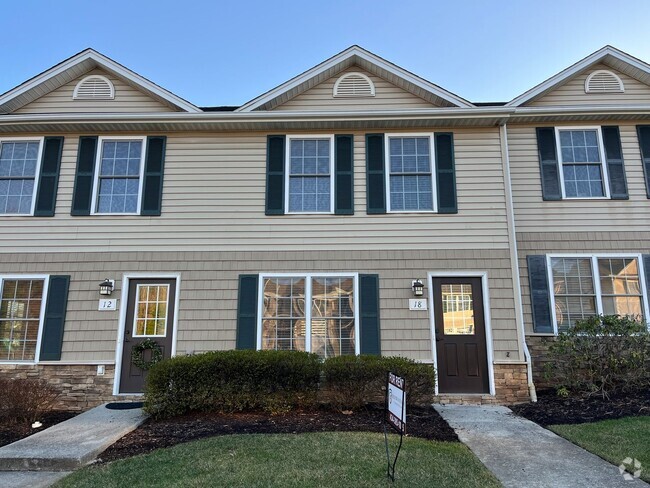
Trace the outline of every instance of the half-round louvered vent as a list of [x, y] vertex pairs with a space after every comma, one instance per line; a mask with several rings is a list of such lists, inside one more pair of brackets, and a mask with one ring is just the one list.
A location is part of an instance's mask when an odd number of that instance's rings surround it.
[[606, 70], [597, 70], [590, 74], [585, 81], [585, 93], [617, 93], [624, 92], [624, 86], [622, 80], [613, 72]]
[[82, 79], [75, 87], [73, 95], [73, 99], [82, 100], [109, 100], [114, 98], [114, 87], [110, 80], [103, 76], [97, 75], [91, 75]]
[[375, 96], [375, 86], [368, 76], [361, 73], [352, 72], [354, 73], [348, 73], [340, 77], [336, 82], [334, 86], [333, 97], [370, 97]]

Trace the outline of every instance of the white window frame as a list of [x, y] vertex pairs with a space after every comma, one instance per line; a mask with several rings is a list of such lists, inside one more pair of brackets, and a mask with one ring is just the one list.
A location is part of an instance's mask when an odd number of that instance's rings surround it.
[[[560, 182], [561, 184], [562, 198], [568, 200], [603, 200], [610, 199], [609, 177], [608, 174], [601, 126], [555, 126], [556, 149], [558, 157]], [[599, 148], [600, 161], [603, 183], [604, 196], [596, 197], [583, 197], [585, 196], [569, 197], [566, 195], [563, 166], [565, 164], [562, 158], [562, 153], [561, 149], [560, 136], [560, 131], [571, 131], [574, 130], [596, 130]], [[574, 163], [568, 162], [567, 165], [578, 164], [597, 164], [595, 163]]]
[[[167, 337], [168, 325], [169, 299], [170, 295], [171, 285], [167, 283], [148, 283], [146, 284], [138, 284], [136, 288], [135, 307], [133, 318], [132, 331], [133, 329], [132, 337], [136, 338]], [[137, 307], [139, 303], [140, 288], [144, 286], [156, 286], [161, 287], [163, 286], [167, 288], [167, 295], [165, 321], [165, 330], [163, 334], [156, 334], [152, 335], [144, 334], [145, 335], [136, 334], [138, 317], [137, 314]], [[145, 325], [145, 333], [146, 331], [146, 323]], [[148, 301], [144, 303], [149, 303]]]
[[0, 147], [3, 143], [22, 142], [39, 142], [39, 147], [35, 174], [34, 187], [31, 205], [29, 213], [0, 213], [0, 218], [5, 217], [12, 217], [16, 216], [20, 217], [33, 216], [35, 209], [36, 197], [39, 187], [40, 176], [44, 143], [44, 137], [20, 137], [0, 138]]
[[18, 274], [8, 274], [6, 275], [0, 275], [0, 297], [4, 286], [4, 282], [7, 280], [43, 280], [43, 294], [41, 303], [39, 326], [34, 360], [14, 361], [0, 359], [0, 365], [14, 364], [19, 365], [31, 365], [39, 363], [40, 359], [40, 353], [44, 321], [44, 317], [46, 309], [49, 286], [49, 275], [39, 274], [26, 274], [22, 275]]
[[[318, 135], [310, 134], [308, 135], [287, 135], [286, 139], [285, 160], [285, 178], [284, 185], [286, 190], [284, 204], [285, 214], [296, 215], [310, 215], [334, 214], [335, 210], [335, 181], [334, 176], [335, 164], [334, 166], [335, 155], [334, 134], [322, 134]], [[330, 211], [290, 211], [289, 203], [290, 201], [290, 184], [291, 140], [305, 140], [308, 139], [325, 139], [329, 140], [330, 146]]]
[[558, 335], [558, 325], [555, 310], [555, 293], [553, 289], [553, 281], [552, 258], [590, 258], [596, 306], [596, 315], [603, 315], [602, 295], [600, 283], [600, 275], [598, 271], [598, 259], [603, 258], [636, 259], [638, 272], [644, 316], [646, 322], [650, 329], [650, 312], [648, 309], [648, 293], [646, 288], [644, 264], [641, 254], [633, 253], [585, 253], [580, 254], [550, 254], [546, 255], [547, 265], [547, 277], [549, 285], [549, 290], [551, 311], [554, 330], [553, 335]]
[[[92, 198], [91, 207], [91, 215], [104, 215], [108, 216], [131, 215], [140, 215], [141, 211], [142, 197], [144, 182], [144, 174], [147, 145], [146, 146], [147, 136], [99, 136], [98, 141], [97, 153], [96, 155]], [[104, 142], [111, 142], [114, 141], [141, 141], [142, 147], [140, 165], [139, 184], [137, 204], [137, 208], [135, 212], [121, 212], [117, 213], [107, 212], [98, 212], [97, 207], [99, 196], [99, 176], [101, 169], [101, 159], [103, 152], [103, 146]]]
[[[384, 157], [385, 179], [387, 209], [387, 213], [397, 213], [401, 214], [408, 213], [438, 213], [437, 189], [436, 170], [435, 147], [435, 140], [434, 133], [425, 132], [423, 133], [386, 133], [384, 136]], [[390, 167], [390, 138], [408, 138], [413, 137], [420, 138], [425, 137], [429, 138], [430, 152], [430, 159], [432, 186], [432, 196], [433, 210], [392, 210], [390, 179], [391, 174]]]
[[311, 352], [311, 311], [312, 289], [312, 279], [316, 277], [327, 277], [353, 278], [354, 307], [355, 321], [355, 355], [360, 355], [360, 340], [359, 291], [359, 273], [355, 272], [351, 273], [347, 272], [301, 273], [281, 273], [265, 272], [259, 274], [258, 283], [258, 302], [256, 350], [262, 350], [262, 332], [264, 304], [264, 280], [270, 278], [305, 278], [305, 348], [306, 352]]

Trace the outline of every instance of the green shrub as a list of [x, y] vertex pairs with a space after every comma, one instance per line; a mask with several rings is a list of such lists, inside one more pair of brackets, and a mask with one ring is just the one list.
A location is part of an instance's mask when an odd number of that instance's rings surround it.
[[580, 394], [600, 394], [605, 397], [618, 392], [631, 391], [650, 387], [650, 335], [646, 325], [625, 317], [615, 316], [596, 316], [583, 320], [577, 321], [574, 327], [560, 334], [549, 350], [549, 362], [546, 367], [546, 374], [558, 390]]
[[43, 414], [52, 410], [59, 393], [46, 382], [38, 379], [17, 379], [2, 378], [0, 381], [0, 423], [12, 424], [25, 422], [26, 423], [31, 423], [40, 419]]
[[194, 411], [211, 411], [226, 412], [261, 409], [266, 411], [277, 412], [299, 406], [313, 405], [320, 377], [320, 361], [317, 355], [307, 353], [286, 351], [220, 351], [187, 356], [178, 356], [155, 364], [149, 371], [145, 387], [145, 410], [154, 417], [168, 417]]
[[328, 359], [323, 363], [324, 381], [322, 399], [338, 409], [343, 410], [352, 410], [360, 408], [370, 402], [382, 402], [385, 397], [385, 388], [389, 371], [405, 379], [406, 385], [406, 399], [409, 406], [430, 402], [435, 392], [435, 371], [432, 365], [422, 364], [406, 358], [363, 355], [361, 356], [341, 356]]

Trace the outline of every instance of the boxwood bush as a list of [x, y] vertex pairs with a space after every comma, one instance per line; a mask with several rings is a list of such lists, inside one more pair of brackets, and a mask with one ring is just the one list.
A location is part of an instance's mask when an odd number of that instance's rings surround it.
[[577, 394], [582, 395], [599, 394], [606, 398], [613, 394], [650, 388], [650, 335], [646, 324], [625, 317], [615, 316], [595, 316], [584, 320], [580, 320], [569, 330], [560, 334], [549, 348], [549, 361], [546, 366], [546, 374], [560, 394]]
[[320, 376], [321, 364], [317, 355], [307, 353], [286, 351], [247, 351], [222, 351], [176, 357], [156, 363], [149, 371], [145, 386], [145, 410], [154, 417], [160, 418], [183, 414], [192, 411], [210, 411], [227, 412], [259, 409], [273, 412], [285, 410], [298, 406], [308, 406], [314, 404]]
[[327, 403], [340, 410], [352, 410], [360, 408], [369, 403], [384, 401], [387, 376], [389, 371], [405, 379], [407, 406], [423, 404], [431, 401], [435, 391], [435, 371], [432, 365], [418, 363], [412, 360], [400, 357], [362, 356], [341, 356], [328, 359], [323, 364], [324, 381], [321, 397]]

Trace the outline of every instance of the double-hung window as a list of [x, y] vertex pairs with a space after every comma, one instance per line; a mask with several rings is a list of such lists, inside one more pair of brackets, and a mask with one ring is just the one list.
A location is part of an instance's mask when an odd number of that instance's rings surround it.
[[92, 208], [94, 214], [118, 214], [135, 215], [140, 213], [141, 197], [143, 182], [145, 143], [145, 137], [108, 137], [99, 139], [99, 151], [98, 149]]
[[324, 358], [343, 355], [359, 354], [358, 330], [359, 324], [357, 302], [357, 275], [323, 273], [321, 274], [292, 274], [260, 275], [260, 321], [258, 331], [258, 349], [267, 350], [292, 350], [312, 352]]
[[37, 357], [37, 346], [44, 316], [47, 276], [19, 276], [17, 277], [0, 277], [0, 361], [21, 362], [34, 362]]
[[564, 198], [609, 198], [609, 191], [606, 165], [602, 163], [605, 161], [603, 146], [603, 141], [600, 127], [564, 128], [556, 127], [559, 159], [561, 166], [560, 177]]
[[332, 197], [334, 182], [333, 156], [334, 152], [334, 136], [325, 135], [326, 136], [288, 136], [287, 169], [286, 173], [288, 181], [285, 205], [289, 213], [334, 213], [334, 201]]
[[0, 139], [0, 214], [7, 215], [32, 215], [34, 211], [36, 186], [38, 178], [43, 138], [21, 138], [19, 139]]
[[625, 256], [613, 255], [591, 256], [577, 255], [548, 256], [549, 264], [550, 282], [552, 286], [552, 303], [554, 307], [556, 330], [561, 332], [573, 326], [575, 322], [595, 315], [618, 315], [646, 321], [648, 316], [645, 287], [642, 277], [641, 260], [638, 255]]
[[395, 135], [387, 134], [385, 141], [386, 146], [385, 151], [387, 161], [386, 182], [389, 204], [387, 209], [391, 212], [436, 212], [436, 187], [434, 179], [435, 173], [433, 147], [433, 134], [403, 134]]

